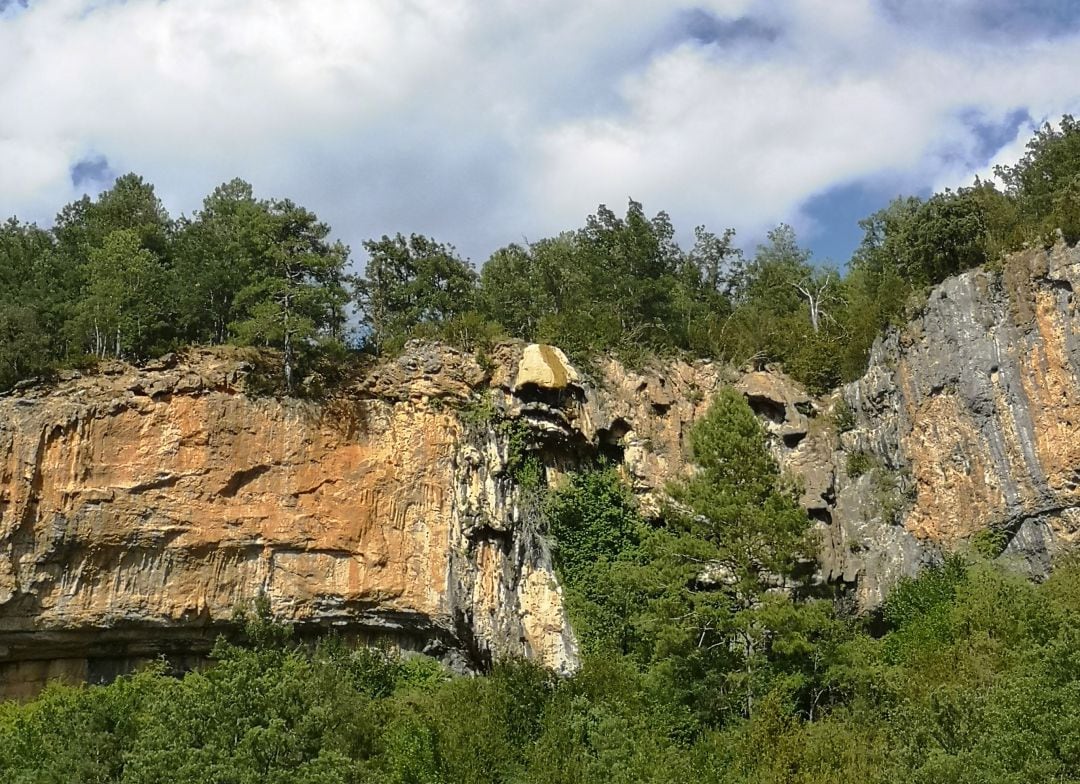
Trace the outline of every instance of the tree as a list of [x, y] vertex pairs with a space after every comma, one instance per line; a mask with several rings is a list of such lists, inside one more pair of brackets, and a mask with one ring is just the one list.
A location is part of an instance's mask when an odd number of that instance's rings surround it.
[[88, 249], [101, 246], [111, 233], [118, 230], [130, 230], [134, 232], [140, 246], [162, 259], [167, 255], [172, 227], [172, 221], [155, 193], [153, 186], [134, 173], [128, 173], [118, 178], [111, 187], [93, 200], [86, 196], [64, 208], [57, 217], [53, 230], [61, 253], [70, 259], [85, 259]]
[[159, 289], [161, 272], [152, 253], [141, 245], [139, 233], [134, 229], [119, 229], [109, 234], [99, 247], [90, 248], [85, 274], [87, 283], [86, 292], [78, 304], [75, 325], [88, 352], [103, 360], [108, 354], [118, 358], [141, 358], [148, 354], [161, 321], [160, 310], [162, 300]]
[[[54, 223], [55, 250], [45, 258], [51, 288], [59, 293], [51, 307], [49, 320], [57, 324], [57, 331], [67, 342], [60, 353], [80, 356], [88, 352], [100, 357], [107, 355], [136, 357], [173, 343], [176, 337], [170, 324], [172, 305], [157, 287], [168, 270], [173, 224], [150, 184], [133, 173], [118, 178], [112, 187], [93, 200], [86, 196], [62, 209]], [[121, 279], [129, 273], [137, 277], [129, 282]]]
[[736, 308], [725, 326], [723, 348], [725, 357], [737, 362], [782, 362], [786, 371], [814, 392], [823, 392], [839, 383], [841, 349], [846, 340], [843, 324], [845, 297], [837, 272], [811, 264], [811, 252], [801, 247], [792, 227], [782, 224], [768, 233], [766, 242], [758, 246], [754, 257], [739, 277], [740, 284], [734, 291]]
[[1080, 122], [1066, 113], [1055, 127], [1046, 122], [1028, 143], [1024, 157], [1013, 166], [997, 166], [994, 173], [1005, 183], [1007, 193], [1016, 200], [1022, 221], [1026, 224], [1029, 233], [1051, 241], [1055, 230], [1060, 228], [1068, 241], [1075, 242], [1080, 238]]
[[801, 297], [793, 286], [795, 282], [808, 279], [812, 276], [811, 253], [799, 245], [794, 229], [786, 224], [781, 224], [768, 232], [766, 242], [758, 246], [754, 257], [746, 270], [743, 286], [736, 294], [740, 302], [752, 303], [756, 306], [768, 309], [775, 313], [789, 313], [799, 310]]
[[577, 234], [577, 262], [586, 272], [588, 289], [579, 293], [580, 301], [589, 304], [589, 318], [599, 343], [624, 347], [639, 346], [661, 348], [673, 345], [669, 327], [678, 321], [674, 314], [674, 293], [681, 258], [669, 217], [663, 211], [651, 219], [647, 218], [640, 203], [630, 199], [625, 217], [620, 218], [604, 205], [599, 206], [596, 214], [588, 216], [585, 227]]
[[418, 326], [425, 325], [439, 328], [472, 309], [475, 302], [477, 275], [468, 262], [459, 258], [453, 247], [415, 233], [407, 238], [398, 233], [393, 239], [384, 235], [381, 239], [363, 242], [369, 256], [362, 281], [357, 284], [357, 296], [374, 345], [381, 351], [401, 345]]
[[[745, 400], [735, 390], [727, 389], [718, 394], [704, 418], [696, 423], [690, 434], [691, 454], [698, 471], [672, 488], [672, 496], [680, 506], [676, 518], [684, 533], [675, 555], [699, 565], [697, 583], [704, 599], [697, 613], [701, 644], [724, 646], [736, 639], [741, 649], [745, 714], [750, 715], [758, 688], [757, 675], [772, 639], [783, 630], [770, 621], [785, 617], [770, 594], [792, 576], [798, 564], [813, 554], [809, 519], [798, 503], [793, 487], [786, 483], [769, 451], [764, 430]], [[716, 601], [717, 596], [726, 598], [727, 609]]]
[[558, 313], [561, 291], [567, 282], [560, 274], [558, 266], [551, 263], [557, 255], [546, 251], [545, 244], [538, 244], [524, 246], [513, 244], [496, 251], [483, 266], [480, 277], [479, 302], [484, 313], [499, 323], [513, 336], [527, 340], [536, 340], [543, 318]]
[[790, 575], [798, 563], [813, 552], [806, 512], [799, 507], [793, 487], [784, 481], [777, 465], [769, 450], [764, 430], [742, 395], [727, 388], [717, 395], [705, 416], [695, 424], [690, 434], [691, 456], [698, 471], [674, 487], [674, 498], [687, 509], [682, 519], [685, 529], [716, 547], [714, 562], [722, 566], [740, 606], [751, 607], [779, 576]]
[[49, 336], [41, 322], [37, 311], [33, 306], [0, 300], [0, 390], [6, 389], [16, 382], [47, 370], [54, 361], [49, 350]]
[[48, 322], [60, 294], [45, 275], [47, 261], [55, 249], [49, 233], [32, 224], [24, 224], [13, 218], [0, 225], [0, 388], [5, 388], [26, 377], [44, 371], [57, 359], [54, 339], [58, 326]]
[[631, 200], [623, 218], [602, 204], [582, 228], [525, 246], [511, 246], [495, 253], [483, 269], [480, 301], [490, 317], [502, 322], [511, 332], [527, 339], [554, 342], [578, 356], [611, 349], [631, 358], [645, 351], [688, 347], [689, 322], [707, 306], [702, 275], [722, 275], [730, 253], [728, 234], [722, 240], [703, 233], [696, 259], [689, 262], [675, 241], [674, 229], [666, 212], [648, 219], [641, 204]]
[[719, 237], [705, 228], [702, 224], [694, 229], [695, 244], [687, 256], [687, 262], [697, 273], [696, 277], [704, 291], [731, 297], [743, 284], [745, 269], [741, 250], [733, 245], [735, 234], [734, 229], [729, 228]]
[[230, 331], [233, 324], [248, 317], [237, 309], [236, 297], [260, 267], [269, 239], [273, 232], [268, 204], [255, 199], [251, 185], [239, 178], [217, 187], [204, 201], [202, 208], [190, 219], [181, 219], [176, 233], [173, 283], [173, 297], [178, 306], [182, 330], [187, 340], [213, 344], [228, 342], [233, 336]]
[[318, 346], [340, 341], [346, 297], [344, 269], [348, 259], [348, 248], [339, 242], [328, 243], [329, 227], [312, 213], [288, 200], [275, 200], [264, 205], [266, 221], [262, 223], [256, 243], [259, 252], [247, 282], [236, 295], [236, 312], [241, 315], [230, 327], [242, 342], [276, 347], [282, 349], [282, 365], [286, 388], [292, 390], [295, 368]]
[[835, 319], [828, 309], [831, 304], [836, 302], [839, 296], [839, 276], [833, 270], [815, 271], [815, 272], [792, 284], [802, 297], [806, 300], [809, 311], [810, 323], [815, 334], [820, 332], [824, 321], [835, 323]]

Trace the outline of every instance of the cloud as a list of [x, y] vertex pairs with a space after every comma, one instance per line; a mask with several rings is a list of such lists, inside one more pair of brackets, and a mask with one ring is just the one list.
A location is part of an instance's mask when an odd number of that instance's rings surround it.
[[[78, 196], [88, 150], [108, 150], [104, 172], [138, 171], [154, 183], [170, 211], [191, 211], [214, 186], [237, 175], [245, 178], [263, 195], [288, 195], [319, 213], [354, 248], [365, 238], [398, 231], [431, 233], [480, 261], [498, 245], [577, 226], [602, 201], [620, 209], [631, 196], [653, 211], [666, 209], [685, 234], [697, 223], [738, 228], [748, 243], [781, 220], [825, 232], [828, 218], [806, 212], [808, 199], [853, 182], [916, 189], [938, 182], [963, 182], [994, 157], [1024, 110], [1035, 123], [1078, 107], [1080, 51], [1073, 33], [1032, 33], [1014, 43], [972, 35], [946, 46], [918, 21], [877, 0], [705, 0], [680, 7], [661, 0], [541, 0], [526, 4], [504, 0], [311, 0], [303, 4], [282, 0], [38, 0], [0, 19], [0, 105], [18, 109], [0, 113], [0, 213], [47, 221], [63, 203]], [[955, 25], [984, 23], [978, 2], [953, 3]]]

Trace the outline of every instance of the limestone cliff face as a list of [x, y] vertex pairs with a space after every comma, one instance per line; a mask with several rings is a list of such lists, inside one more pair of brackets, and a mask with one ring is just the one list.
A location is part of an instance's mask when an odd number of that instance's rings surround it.
[[350, 398], [325, 407], [289, 399], [253, 398], [243, 394], [245, 367], [227, 354], [202, 353], [178, 367], [114, 368], [105, 375], [70, 380], [53, 389], [31, 390], [0, 401], [0, 660], [10, 663], [0, 677], [12, 688], [50, 673], [94, 676], [95, 668], [123, 668], [124, 660], [161, 652], [202, 654], [239, 605], [263, 593], [276, 616], [305, 625], [340, 628], [344, 633], [379, 633], [436, 653], [451, 652], [475, 665], [495, 655], [529, 655], [561, 670], [575, 666], [575, 650], [547, 554], [515, 525], [516, 490], [498, 478], [505, 458], [498, 445], [470, 435], [448, 403], [467, 398], [484, 377], [474, 361], [445, 350], [409, 363], [377, 369]]
[[842, 436], [845, 464], [851, 454], [865, 470], [858, 478], [844, 475], [840, 479], [830, 565], [834, 578], [861, 579], [860, 597], [864, 605], [876, 603], [899, 574], [911, 574], [944, 552], [978, 540], [1004, 548], [1000, 557], [1036, 577], [1045, 575], [1055, 554], [1075, 542], [1080, 534], [1080, 323], [1073, 292], [1080, 283], [1080, 250], [1059, 245], [1049, 251], [1029, 250], [1006, 259], [1002, 271], [975, 270], [949, 280], [933, 290], [919, 318], [876, 344], [867, 376], [843, 391], [854, 413], [854, 429]]
[[359, 639], [381, 638], [476, 669], [500, 656], [525, 655], [563, 672], [577, 666], [576, 648], [534, 503], [514, 480], [511, 433], [524, 434], [542, 459], [548, 483], [602, 455], [621, 464], [648, 512], [657, 508], [666, 483], [687, 470], [686, 437], [690, 426], [722, 384], [738, 383], [771, 430], [779, 458], [809, 478], [805, 502], [825, 524], [833, 474], [816, 464], [834, 448], [825, 429], [810, 427], [816, 406], [784, 378], [763, 372], [741, 376], [717, 364], [676, 362], [638, 373], [608, 361], [587, 378], [553, 346], [500, 345], [486, 371], [470, 356], [446, 347], [415, 343], [398, 358], [378, 365], [338, 396], [321, 404], [249, 394], [250, 366], [229, 350], [194, 352], [139, 368], [117, 365], [90, 376], [70, 374], [60, 384], [25, 388], [0, 399], [0, 697], [32, 694], [49, 677], [104, 680], [162, 652], [180, 667], [199, 661], [219, 633], [228, 630], [235, 607], [263, 594], [275, 615], [309, 634], [331, 627]]

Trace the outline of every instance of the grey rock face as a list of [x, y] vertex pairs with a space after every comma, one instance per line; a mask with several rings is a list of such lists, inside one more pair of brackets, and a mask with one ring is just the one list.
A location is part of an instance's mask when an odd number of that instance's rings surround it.
[[836, 511], [838, 539], [833, 543], [831, 568], [844, 580], [857, 579], [860, 604], [875, 605], [895, 580], [939, 559], [944, 551], [998, 542], [1005, 544], [1002, 557], [1035, 577], [1046, 575], [1054, 556], [1075, 541], [1075, 510], [1080, 501], [1080, 326], [1073, 291], [1080, 282], [1080, 251], [1059, 245], [1048, 251], [1029, 250], [1006, 259], [1001, 271], [973, 270], [934, 287], [921, 313], [904, 328], [893, 332], [876, 343], [866, 375], [842, 391], [855, 416], [855, 428], [842, 436], [838, 465], [864, 468], [862, 477], [842, 476], [838, 483]]

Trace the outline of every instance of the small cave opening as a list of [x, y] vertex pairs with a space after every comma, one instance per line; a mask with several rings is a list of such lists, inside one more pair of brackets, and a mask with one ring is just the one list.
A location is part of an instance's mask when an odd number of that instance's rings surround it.
[[786, 407], [780, 402], [765, 397], [752, 395], [747, 398], [748, 403], [753, 411], [757, 414], [766, 418], [775, 424], [779, 425], [786, 421]]
[[807, 434], [805, 431], [796, 431], [792, 432], [789, 432], [782, 435], [782, 440], [785, 446], [790, 449], [794, 449], [806, 438]]
[[553, 389], [526, 382], [514, 390], [514, 395], [524, 403], [538, 403], [555, 408], [562, 408], [569, 402], [580, 403], [584, 401], [584, 391], [578, 387], [570, 385], [559, 389]]
[[615, 463], [622, 463], [625, 455], [625, 445], [623, 440], [632, 428], [624, 418], [615, 418], [609, 428], [599, 428], [598, 433], [598, 453], [602, 459]]
[[1047, 287], [1054, 291], [1064, 292], [1069, 295], [1069, 301], [1074, 291], [1072, 284], [1069, 280], [1057, 278], [1052, 279], [1048, 278], [1045, 280]]

